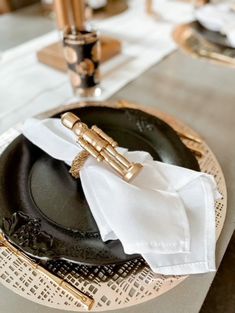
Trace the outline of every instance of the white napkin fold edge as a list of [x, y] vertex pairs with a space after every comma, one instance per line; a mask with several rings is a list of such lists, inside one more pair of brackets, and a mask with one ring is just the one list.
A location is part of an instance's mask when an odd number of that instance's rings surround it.
[[[157, 266], [151, 266], [151, 268], [154, 273], [166, 275], [183, 275], [200, 274], [210, 272], [214, 272], [216, 271], [216, 267], [209, 267], [209, 263], [206, 261], [198, 261], [200, 262], [186, 263], [168, 266], [161, 266], [155, 267]], [[148, 263], [148, 259], [147, 256], [144, 256], [145, 259]]]
[[[206, 196], [206, 205], [207, 209], [205, 210], [206, 212], [206, 222], [205, 220], [206, 226], [206, 242], [207, 248], [204, 250], [206, 251], [205, 256], [207, 260], [207, 264], [209, 272], [210, 271], [215, 271], [216, 269], [215, 259], [216, 241], [216, 221], [215, 210], [216, 206], [215, 205], [216, 199], [211, 196], [214, 196], [210, 192], [210, 190], [208, 184], [208, 180], [205, 185], [202, 181], [202, 183]], [[214, 203], [213, 208], [209, 209], [208, 208], [210, 203]], [[199, 179], [202, 180], [202, 178]]]
[[[206, 195], [205, 201], [205, 205], [207, 208], [205, 211], [206, 216], [205, 219], [205, 243], [206, 241], [205, 249], [204, 260], [193, 262], [185, 262], [177, 264], [168, 265], [164, 266], [164, 265], [155, 266], [153, 263], [153, 254], [149, 257], [148, 253], [142, 255], [151, 268], [154, 272], [166, 275], [172, 275], [173, 272], [175, 276], [176, 275], [181, 275], [196, 274], [216, 271], [215, 257], [216, 239], [216, 229], [215, 209], [215, 205], [216, 199], [211, 192], [211, 186], [207, 180], [204, 181], [204, 177], [202, 175], [199, 179], [204, 190]], [[221, 199], [220, 193], [217, 199]], [[209, 206], [210, 202], [211, 204], [210, 209]], [[156, 254], [156, 258], [159, 256]]]

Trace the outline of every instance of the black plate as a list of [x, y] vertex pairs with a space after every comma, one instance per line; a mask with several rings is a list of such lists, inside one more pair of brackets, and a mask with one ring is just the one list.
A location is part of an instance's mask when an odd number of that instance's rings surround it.
[[[120, 263], [134, 258], [138, 255], [125, 255], [121, 243], [117, 240], [104, 243], [101, 239], [100, 235], [85, 198], [80, 181], [72, 178], [65, 163], [52, 158], [28, 141], [24, 136], [20, 135], [9, 145], [0, 158], [0, 225], [10, 241], [30, 255], [42, 259], [64, 259], [82, 264], [98, 265]], [[119, 145], [134, 150], [146, 150], [157, 160], [193, 169], [199, 171], [199, 166], [195, 158], [181, 141], [173, 129], [161, 120], [139, 110], [131, 109], [116, 109], [104, 107], [90, 107], [71, 110], [80, 116], [82, 120], [90, 126], [96, 124], [119, 142]]]
[[202, 25], [198, 22], [196, 23], [195, 24], [196, 30], [206, 39], [212, 43], [226, 48], [233, 48], [230, 43], [226, 36], [220, 33], [221, 32], [212, 31], [207, 29]]

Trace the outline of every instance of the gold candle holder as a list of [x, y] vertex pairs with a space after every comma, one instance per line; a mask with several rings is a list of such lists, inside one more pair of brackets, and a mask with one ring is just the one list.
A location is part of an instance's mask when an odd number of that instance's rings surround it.
[[66, 62], [67, 62], [68, 72], [74, 93], [76, 95], [82, 97], [86, 97], [99, 96], [101, 92], [99, 85], [100, 81], [100, 74], [99, 67], [101, 55], [101, 50], [99, 36], [96, 31], [81, 31], [75, 30], [71, 28], [67, 28], [64, 33], [63, 43], [64, 49], [64, 54]]
[[87, 151], [91, 155], [99, 162], [103, 161], [110, 165], [125, 181], [130, 181], [139, 173], [143, 166], [140, 164], [131, 162], [128, 160], [115, 149], [119, 144], [115, 141], [95, 125], [90, 128], [85, 124], [75, 115], [72, 113], [68, 112], [62, 115], [61, 120], [63, 125], [74, 132], [77, 137], [77, 141], [83, 149]]

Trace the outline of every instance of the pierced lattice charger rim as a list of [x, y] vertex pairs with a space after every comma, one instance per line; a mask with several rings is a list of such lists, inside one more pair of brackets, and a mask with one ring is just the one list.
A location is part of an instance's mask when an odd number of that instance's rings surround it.
[[[98, 268], [96, 272], [89, 280], [84, 276], [80, 275], [74, 271], [66, 276], [66, 280], [79, 289], [93, 296], [96, 303], [92, 311], [103, 311], [119, 309], [142, 303], [155, 298], [173, 288], [188, 277], [186, 276], [172, 276], [156, 275], [150, 270], [148, 266], [143, 266], [140, 271], [133, 272], [125, 277], [116, 273], [107, 281], [103, 282], [96, 278], [103, 273]], [[20, 295], [34, 302], [58, 309], [74, 311], [86, 311], [79, 302], [70, 295], [61, 289], [54, 283], [37, 272], [6, 250], [0, 248], [0, 282], [8, 288]], [[199, 148], [204, 152], [204, 156], [199, 160], [200, 168], [204, 171], [214, 175], [220, 192], [223, 196], [222, 200], [217, 201], [216, 208], [216, 221], [217, 239], [219, 236], [223, 226], [226, 213], [227, 197], [226, 187], [224, 177], [221, 169], [213, 153], [204, 141], [198, 143], [183, 139], [184, 143], [192, 148]], [[187, 126], [169, 115], [152, 108], [148, 108], [124, 101], [115, 102], [73, 104], [64, 106], [58, 109], [46, 112], [40, 116], [45, 118], [73, 108], [92, 105], [93, 106], [106, 106], [116, 108], [132, 108], [139, 109], [156, 116], [165, 121], [177, 131], [185, 132], [199, 137], [197, 133]], [[21, 132], [12, 128], [0, 137], [0, 152]], [[129, 272], [128, 264], [124, 264], [119, 270]], [[57, 270], [62, 272], [64, 270], [62, 267]]]

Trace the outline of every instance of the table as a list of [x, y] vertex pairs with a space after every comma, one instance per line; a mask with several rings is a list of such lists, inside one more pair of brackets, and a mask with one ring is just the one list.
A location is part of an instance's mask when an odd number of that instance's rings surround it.
[[44, 15], [42, 8], [39, 4], [34, 4], [11, 13], [0, 16], [0, 36], [1, 40], [0, 47], [0, 53], [23, 43], [46, 33], [55, 28], [55, 22]]
[[[234, 85], [234, 69], [227, 68], [189, 57], [177, 51], [130, 83], [113, 95], [111, 99], [125, 99], [152, 106], [171, 114], [189, 125], [202, 135], [217, 157], [223, 169], [228, 189], [228, 207], [227, 216], [223, 230], [217, 245], [217, 260], [219, 265], [235, 227], [235, 196], [233, 192], [235, 185], [235, 166], [233, 162], [235, 158], [234, 145], [235, 141], [233, 136], [235, 132], [234, 111], [235, 90]], [[199, 275], [194, 275], [187, 279], [176, 288], [149, 302], [126, 309], [115, 311], [115, 313], [156, 313], [198, 313], [213, 280], [214, 273]], [[53, 28], [53, 22], [38, 16], [38, 7], [35, 6], [21, 10], [22, 14], [15, 13], [12, 17], [6, 14], [0, 22], [0, 34], [4, 29], [2, 25], [9, 30], [14, 24], [16, 29], [28, 15], [27, 23], [21, 29], [22, 33], [13, 33], [10, 41], [7, 40], [8, 36], [0, 37], [5, 39], [1, 42], [1, 50], [5, 50], [46, 32]], [[0, 312], [11, 313], [29, 313], [33, 312], [48, 313], [57, 313], [61, 312], [25, 300], [4, 287], [0, 285]], [[34, 30], [29, 31], [32, 21], [29, 14], [31, 9], [34, 14]], [[39, 26], [43, 23], [43, 29]], [[27, 33], [24, 32], [27, 27]]]

